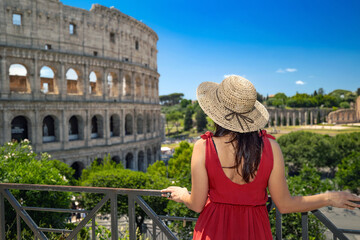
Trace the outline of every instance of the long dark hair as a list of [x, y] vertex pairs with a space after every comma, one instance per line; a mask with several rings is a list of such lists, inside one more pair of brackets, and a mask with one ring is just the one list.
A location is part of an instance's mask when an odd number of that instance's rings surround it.
[[[257, 131], [245, 133], [236, 132], [226, 129], [215, 123], [215, 130], [214, 137], [220, 137], [230, 135], [232, 139], [226, 143], [231, 143], [235, 150], [235, 165], [228, 167], [222, 167], [225, 168], [235, 168], [237, 172], [243, 179], [247, 183], [249, 183], [250, 179], [253, 179], [260, 163], [261, 155], [263, 146], [263, 142], [261, 132]], [[244, 160], [243, 165], [241, 170], [238, 169], [241, 164]]]

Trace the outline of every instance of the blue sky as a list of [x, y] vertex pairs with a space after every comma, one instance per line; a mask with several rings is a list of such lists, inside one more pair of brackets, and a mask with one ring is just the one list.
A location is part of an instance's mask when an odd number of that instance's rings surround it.
[[185, 93], [185, 98], [196, 99], [196, 87], [203, 81], [221, 82], [225, 75], [234, 74], [241, 75], [253, 82], [258, 92], [264, 95], [282, 92], [288, 95], [293, 95], [297, 92], [304, 93], [311, 93], [321, 87], [328, 93], [336, 89], [344, 89], [354, 91], [360, 87], [360, 1], [356, 0], [343, 1], [333, 0], [278, 0], [269, 1], [261, 0], [215, 1], [155, 0], [151, 1], [131, 0], [112, 1], [100, 0], [94, 2], [81, 0], [76, 1], [62, 0], [63, 4], [90, 10], [92, 2], [109, 7], [113, 6], [122, 12], [144, 22], [158, 34], [158, 71], [160, 75], [159, 91], [161, 95], [177, 92]]

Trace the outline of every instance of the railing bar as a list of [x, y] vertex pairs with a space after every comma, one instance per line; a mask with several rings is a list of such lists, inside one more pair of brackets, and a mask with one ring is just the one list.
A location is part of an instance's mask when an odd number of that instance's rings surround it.
[[96, 239], [95, 230], [96, 230], [95, 227], [96, 229], [95, 220], [95, 216], [93, 216], [92, 221], [92, 240], [95, 240]]
[[0, 240], [5, 240], [5, 204], [4, 197], [2, 191], [0, 191]]
[[159, 215], [157, 216], [161, 219], [175, 220], [184, 221], [182, 220], [189, 221], [195, 221], [199, 220], [197, 218], [185, 217], [171, 216]]
[[135, 218], [135, 201], [134, 196], [133, 194], [129, 194], [128, 197], [128, 207], [129, 225], [129, 236], [130, 240], [135, 240], [136, 238]]
[[136, 196], [135, 200], [139, 205], [145, 212], [153, 221], [153, 223], [156, 223], [159, 227], [165, 234], [168, 238], [168, 239], [172, 239], [177, 240], [177, 238], [176, 237], [164, 223], [164, 222], [159, 219], [157, 215], [152, 209], [140, 196]]
[[276, 240], [282, 240], [282, 215], [279, 210], [278, 210], [276, 206], [275, 209], [275, 216], [276, 220], [275, 218], [276, 224]]
[[309, 239], [308, 232], [308, 214], [307, 212], [303, 212], [301, 213], [301, 217], [302, 233], [302, 238], [303, 240], [307, 240]]
[[64, 232], [68, 233], [72, 232], [72, 230], [66, 229], [61, 229], [45, 228], [39, 228], [40, 231], [47, 232], [63, 233]]
[[34, 233], [35, 235], [41, 239], [45, 239], [47, 240], [47, 237], [40, 231], [39, 230], [37, 225], [33, 220], [28, 214], [25, 210], [22, 209], [20, 204], [16, 199], [10, 192], [8, 189], [1, 189], [5, 197], [16, 211], [30, 228]]
[[341, 240], [349, 240], [332, 222], [319, 210], [313, 210], [312, 213], [328, 228], [335, 236]]
[[117, 217], [118, 213], [117, 208], [117, 195], [116, 193], [112, 193], [111, 192], [110, 197], [111, 219], [111, 236], [112, 240], [118, 240], [118, 221]]
[[24, 206], [22, 207], [24, 210], [33, 211], [41, 211], [54, 212], [58, 212], [75, 213], [79, 212], [82, 213], [88, 213], [91, 211], [87, 210], [71, 209], [52, 208], [33, 207]]
[[152, 234], [153, 240], [156, 240], [157, 235], [156, 234], [156, 230], [157, 228], [155, 223], [153, 222], [152, 226], [153, 230]]
[[17, 228], [17, 239], [20, 240], [21, 240], [21, 221], [20, 216], [17, 212], [16, 214]]
[[69, 240], [73, 239], [77, 234], [86, 224], [94, 215], [106, 202], [110, 197], [109, 194], [106, 194], [101, 200], [90, 212], [77, 226], [72, 232], [66, 239]]
[[337, 238], [335, 234], [333, 234], [333, 240], [337, 240]]
[[356, 234], [360, 234], [360, 230], [348, 229], [339, 229], [341, 232], [345, 233]]

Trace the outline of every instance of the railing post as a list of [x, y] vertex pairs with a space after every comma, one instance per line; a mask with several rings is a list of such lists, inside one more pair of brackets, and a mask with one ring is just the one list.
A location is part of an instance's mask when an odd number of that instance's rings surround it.
[[136, 217], [135, 212], [135, 198], [132, 193], [131, 195], [129, 192], [128, 197], [128, 206], [129, 224], [129, 236], [130, 240], [135, 240], [136, 238], [135, 218]]
[[111, 207], [111, 236], [112, 240], [118, 240], [118, 221], [117, 214], [118, 216], [117, 205], [117, 195], [114, 191], [114, 193], [111, 193], [110, 197]]
[[275, 215], [276, 213], [275, 219], [276, 217], [276, 240], [282, 240], [282, 215], [278, 209], [277, 210], [277, 206], [275, 209], [276, 211]]
[[154, 221], [153, 222], [153, 226], [152, 224], [153, 229], [152, 236], [153, 236], [153, 240], [156, 240], [157, 235], [156, 234], [156, 225]]
[[5, 240], [5, 208], [4, 203], [5, 205], [4, 198], [4, 197], [1, 191], [0, 192], [0, 240]]
[[309, 239], [308, 226], [308, 214], [307, 212], [303, 212], [301, 213], [301, 217], [302, 233], [302, 238], [303, 240], [307, 240]]
[[16, 212], [17, 226], [17, 239], [20, 240], [21, 240], [21, 219], [19, 214], [17, 213]]
[[96, 239], [95, 230], [96, 230], [95, 227], [96, 229], [95, 220], [95, 215], [92, 219], [92, 240], [95, 240]]

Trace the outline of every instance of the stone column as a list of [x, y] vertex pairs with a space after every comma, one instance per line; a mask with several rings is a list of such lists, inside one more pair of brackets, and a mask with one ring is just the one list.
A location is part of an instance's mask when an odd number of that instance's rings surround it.
[[124, 141], [125, 133], [125, 116], [124, 109], [121, 109], [120, 112], [120, 131], [121, 143], [125, 142]]
[[290, 124], [290, 114], [288, 111], [286, 114], [286, 126], [289, 126]]
[[91, 137], [91, 118], [88, 108], [87, 110], [86, 108], [85, 113], [83, 116], [84, 127], [83, 128], [84, 145], [87, 147], [91, 145], [90, 143]]
[[32, 135], [32, 146], [34, 146], [34, 150], [37, 151], [41, 151], [42, 143], [42, 122], [39, 115], [40, 115], [38, 109], [35, 109], [34, 116], [35, 116], [33, 120], [34, 122], [30, 125], [32, 125], [31, 129], [28, 130], [32, 131], [31, 137]]
[[137, 113], [138, 115], [137, 109], [134, 109], [133, 114], [133, 129], [134, 141], [136, 141], [137, 137]]
[[304, 125], [306, 126], [307, 125], [308, 113], [309, 112], [305, 111], [304, 116]]
[[135, 76], [135, 72], [132, 72], [131, 77], [131, 85], [132, 83], [131, 90], [131, 96], [130, 96], [132, 101], [135, 101], [136, 87]]
[[65, 100], [67, 95], [67, 82], [66, 78], [65, 67], [63, 62], [60, 63], [59, 76], [59, 92], [60, 98], [61, 100]]
[[312, 127], [313, 123], [313, 111], [311, 111], [310, 114], [310, 124]]
[[145, 82], [144, 75], [141, 79], [141, 98], [140, 98], [142, 103], [144, 103], [145, 99]]
[[299, 126], [303, 125], [302, 124], [302, 118], [301, 111], [299, 111]]
[[125, 86], [124, 88], [125, 81], [122, 79], [124, 78], [123, 74], [123, 70], [119, 69], [118, 74], [118, 99], [121, 103], [122, 100], [124, 95], [125, 95], [124, 92]]
[[68, 125], [65, 112], [64, 108], [61, 112], [61, 120], [60, 125], [62, 125], [62, 131], [60, 131], [60, 135], [61, 147], [63, 149], [65, 149], [66, 143], [67, 143], [69, 139], [68, 132]]
[[10, 91], [9, 84], [10, 79], [9, 78], [9, 72], [6, 68], [6, 55], [5, 49], [4, 49], [1, 54], [0, 71], [1, 75], [0, 76], [0, 98], [7, 99], [9, 95]]
[[107, 145], [111, 145], [110, 136], [110, 120], [108, 110], [109, 109], [105, 109], [104, 118], [104, 132], [105, 144]]
[[30, 76], [31, 92], [34, 100], [35, 99], [39, 99], [40, 95], [41, 83], [39, 75], [38, 66], [38, 58], [37, 53], [34, 53], [33, 66], [30, 71]]
[[84, 85], [83, 90], [84, 92], [83, 93], [85, 100], [89, 100], [90, 99], [89, 88], [90, 84], [89, 83], [89, 65], [87, 61], [84, 65], [83, 70], [83, 87]]
[[278, 125], [277, 121], [278, 119], [277, 111], [275, 109], [275, 117], [274, 126], [277, 127]]
[[283, 112], [281, 112], [280, 115], [280, 126], [283, 126], [283, 121], [284, 115], [283, 117]]
[[109, 98], [109, 90], [108, 81], [107, 77], [108, 77], [106, 74], [106, 68], [103, 68], [102, 71], [102, 95], [104, 100], [108, 100]]
[[270, 112], [269, 111], [269, 116], [268, 125], [269, 129], [271, 126], [271, 121], [272, 117]]
[[291, 125], [295, 126], [296, 124], [296, 115], [294, 111], [293, 113], [292, 116], [293, 114], [293, 119], [292, 120], [293, 124]]
[[140, 170], [138, 168], [138, 150], [136, 147], [133, 152], [134, 152], [133, 165], [134, 170], [138, 170], [136, 171]]

